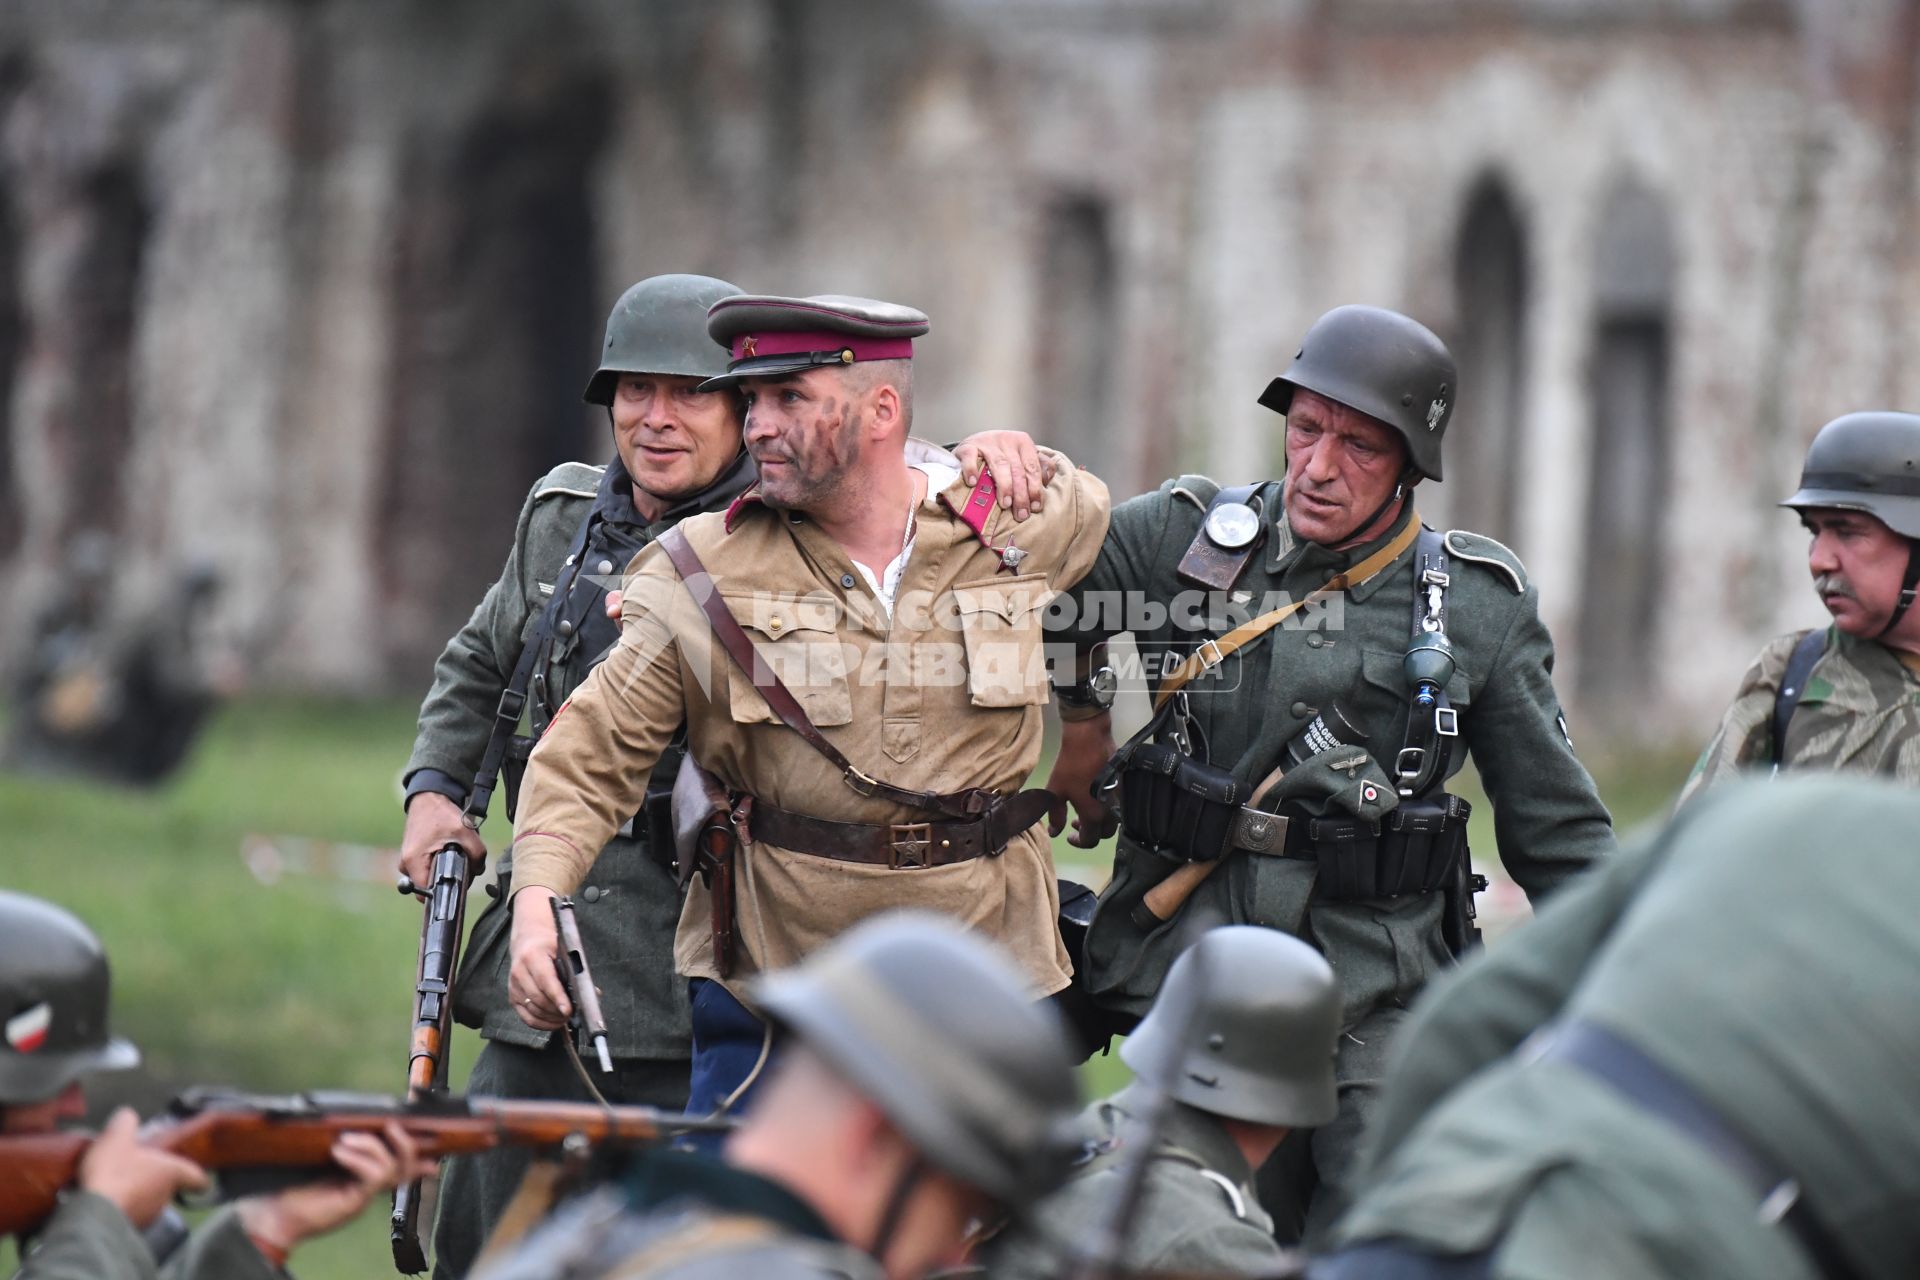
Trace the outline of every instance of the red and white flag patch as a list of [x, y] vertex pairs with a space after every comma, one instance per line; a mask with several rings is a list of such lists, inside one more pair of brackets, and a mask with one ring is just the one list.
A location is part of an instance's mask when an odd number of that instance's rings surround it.
[[51, 1022], [51, 1006], [46, 1002], [41, 1002], [9, 1018], [5, 1025], [5, 1038], [8, 1045], [20, 1054], [33, 1053], [42, 1047], [46, 1041]]

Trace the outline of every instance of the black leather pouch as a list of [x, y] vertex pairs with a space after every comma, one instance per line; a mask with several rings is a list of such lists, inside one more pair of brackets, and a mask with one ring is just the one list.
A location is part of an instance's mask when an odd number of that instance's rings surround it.
[[1186, 755], [1168, 744], [1144, 743], [1135, 747], [1121, 775], [1121, 819], [1132, 837], [1182, 861], [1210, 861], [1226, 853], [1234, 815], [1244, 801], [1241, 784], [1228, 771]]

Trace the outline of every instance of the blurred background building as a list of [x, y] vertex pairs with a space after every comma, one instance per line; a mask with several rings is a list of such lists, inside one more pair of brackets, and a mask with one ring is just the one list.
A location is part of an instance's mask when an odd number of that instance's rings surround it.
[[424, 689], [431, 659], [497, 570], [527, 485], [557, 460], [608, 455], [606, 422], [578, 402], [608, 305], [635, 278], [668, 270], [719, 274], [757, 292], [867, 292], [927, 309], [917, 428], [934, 439], [1021, 426], [1101, 472], [1123, 496], [1182, 469], [1247, 480], [1278, 469], [1279, 422], [1253, 402], [1317, 313], [1352, 300], [1409, 310], [1447, 337], [1464, 365], [1445, 484], [1419, 495], [1429, 521], [1473, 527], [1512, 543], [1538, 580], [1576, 720], [1611, 738], [1703, 735], [1764, 635], [1818, 619], [1793, 518], [1777, 509], [1812, 431], [1844, 410], [1920, 405], [1920, 200], [1914, 179], [1920, 4], [1897, 0], [573, 0], [478, 5], [436, 0], [12, 0], [0, 9], [0, 664], [10, 659], [76, 537], [109, 534], [123, 583], [199, 558], [218, 563], [228, 584], [217, 604], [273, 684], [361, 692]]

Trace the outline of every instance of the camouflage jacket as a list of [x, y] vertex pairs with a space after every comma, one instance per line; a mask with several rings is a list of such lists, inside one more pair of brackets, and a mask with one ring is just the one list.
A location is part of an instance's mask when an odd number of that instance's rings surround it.
[[[1264, 809], [1378, 819], [1397, 803], [1388, 771], [1403, 740], [1409, 704], [1402, 663], [1412, 628], [1415, 551], [1409, 546], [1381, 572], [1276, 628], [1186, 687], [1212, 763], [1228, 767]], [[1616, 848], [1610, 817], [1567, 735], [1552, 679], [1553, 647], [1522, 564], [1495, 540], [1457, 531], [1445, 535], [1451, 563], [1447, 629], [1458, 663], [1445, 691], [1459, 715], [1460, 734], [1444, 772], [1457, 773], [1469, 749], [1492, 803], [1493, 828], [1501, 860], [1531, 898], [1539, 899]], [[1316, 866], [1298, 858], [1230, 855], [1167, 925], [1142, 935], [1129, 909], [1176, 864], [1140, 846], [1122, 829], [1113, 874], [1087, 937], [1088, 981], [1098, 999], [1143, 1014], [1179, 945], [1180, 922], [1189, 913], [1292, 931], [1320, 948], [1338, 973], [1349, 1027], [1382, 1006], [1405, 1004], [1450, 959], [1441, 935], [1441, 894], [1331, 902], [1313, 894]], [[1130, 630], [1143, 654], [1184, 655], [1239, 620], [1176, 572], [1219, 486], [1204, 477], [1186, 476], [1117, 506], [1097, 564], [1070, 595], [1077, 644]], [[1284, 600], [1301, 600], [1394, 539], [1413, 513], [1372, 543], [1339, 552], [1293, 537], [1270, 484], [1265, 543], [1236, 582], [1234, 599], [1243, 614], [1257, 616]], [[1368, 737], [1363, 761], [1336, 750], [1288, 770], [1276, 789], [1264, 788], [1293, 738], [1335, 701]]]
[[286, 1274], [271, 1265], [244, 1233], [234, 1209], [224, 1209], [199, 1228], [162, 1265], [157, 1265], [147, 1242], [114, 1204], [90, 1192], [72, 1191], [63, 1196], [60, 1207], [27, 1248], [15, 1280], [273, 1280]]
[[[565, 559], [585, 520], [598, 517], [566, 610], [577, 622], [570, 634], [556, 635], [531, 676], [527, 714], [535, 736], [618, 637], [619, 624], [605, 617], [603, 600], [635, 554], [686, 515], [725, 507], [754, 477], [745, 453], [711, 486], [649, 524], [634, 508], [625, 469], [566, 463], [536, 483], [523, 506], [503, 571], [437, 661], [406, 774], [408, 793], [434, 789], [462, 803], [483, 755], [502, 692], [565, 571]], [[620, 1058], [673, 1059], [688, 1054], [689, 1032], [684, 986], [672, 973], [672, 943], [679, 915], [679, 893], [673, 878], [649, 851], [643, 822], [609, 841], [575, 896], [581, 934], [600, 988], [613, 1053]], [[472, 928], [461, 970], [456, 1012], [485, 1037], [536, 1048], [548, 1039], [515, 1016], [506, 995], [510, 915], [505, 908], [512, 850], [498, 860], [499, 884], [487, 886], [492, 901]], [[656, 782], [670, 789], [676, 754]]]
[[[1829, 625], [1825, 650], [1814, 666], [1785, 734], [1786, 768], [1879, 773], [1909, 784], [1920, 784], [1920, 657], [1901, 655], [1874, 641], [1855, 638]], [[1807, 631], [1784, 634], [1769, 642], [1747, 672], [1714, 737], [1694, 767], [1680, 799], [1683, 804], [1700, 790], [1746, 769], [1772, 765], [1771, 729], [1778, 692], [1792, 651]]]
[[[1290, 1261], [1273, 1239], [1273, 1223], [1258, 1201], [1245, 1157], [1216, 1117], [1175, 1102], [1148, 1168], [1140, 1213], [1126, 1225], [1121, 1270], [1193, 1275], [1284, 1274]], [[1128, 1162], [1122, 1129], [1151, 1104], [1150, 1090], [1137, 1083], [1087, 1108], [1078, 1121], [1086, 1155], [1066, 1183], [1032, 1209], [1029, 1227], [1014, 1230], [997, 1242], [985, 1262], [987, 1274], [998, 1280], [1041, 1280], [1066, 1273], [1060, 1253], [1062, 1246], [1087, 1247], [1114, 1207]]]

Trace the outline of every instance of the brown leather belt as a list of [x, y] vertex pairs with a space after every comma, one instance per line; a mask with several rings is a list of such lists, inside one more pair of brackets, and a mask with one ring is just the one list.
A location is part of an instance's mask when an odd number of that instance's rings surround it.
[[984, 856], [998, 856], [1013, 838], [1034, 825], [1048, 810], [1053, 796], [1044, 790], [1031, 790], [998, 800], [977, 820], [890, 824], [850, 823], [790, 813], [755, 798], [747, 818], [751, 840], [804, 854], [901, 870], [950, 865]]

